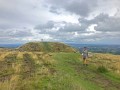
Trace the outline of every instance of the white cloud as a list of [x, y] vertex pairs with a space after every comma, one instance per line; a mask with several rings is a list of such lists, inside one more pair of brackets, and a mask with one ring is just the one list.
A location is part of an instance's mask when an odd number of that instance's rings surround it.
[[112, 43], [113, 41], [120, 44], [118, 41], [120, 39], [119, 35], [120, 31], [120, 1], [118, 0], [67, 0], [0, 0], [0, 43], [11, 43], [33, 41], [38, 41], [42, 39], [43, 39], [47, 41], [51, 41], [78, 42], [88, 43], [87, 42], [95, 43], [99, 42], [104, 43], [109, 42], [107, 43]]

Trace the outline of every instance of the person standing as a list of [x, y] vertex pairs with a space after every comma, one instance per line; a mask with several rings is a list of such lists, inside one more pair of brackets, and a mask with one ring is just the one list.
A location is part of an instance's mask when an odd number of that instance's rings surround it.
[[88, 64], [87, 57], [88, 59], [88, 51], [87, 47], [84, 47], [83, 50], [82, 55], [83, 61], [83, 65], [87, 66]]

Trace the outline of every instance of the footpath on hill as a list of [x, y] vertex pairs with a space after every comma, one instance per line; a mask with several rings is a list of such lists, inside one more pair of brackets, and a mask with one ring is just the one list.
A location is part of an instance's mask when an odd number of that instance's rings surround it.
[[[87, 67], [86, 67], [82, 65], [82, 60], [81, 60], [82, 58], [78, 55], [80, 54], [66, 53], [60, 53], [62, 54], [58, 53], [60, 54], [56, 54], [55, 58], [57, 58], [59, 65], [58, 63], [59, 70], [57, 70], [63, 72], [63, 76], [62, 77], [64, 76], [67, 77], [70, 82], [68, 83], [72, 83], [71, 84], [76, 87], [74, 88], [75, 87], [72, 87], [69, 89], [72, 90], [71, 88], [73, 88], [75, 90], [75, 89], [76, 88], [76, 90], [120, 90], [120, 82], [116, 82], [109, 79], [103, 75], [101, 73], [97, 72], [97, 69], [91, 65], [90, 65]], [[66, 76], [67, 75], [69, 76]], [[67, 83], [67, 80], [66, 81]]]
[[75, 53], [57, 52], [52, 53], [44, 52], [14, 52], [10, 51], [12, 52], [1, 52], [0, 55], [0, 90], [120, 90], [120, 79], [116, 80], [118, 78], [113, 79], [106, 77], [107, 73], [104, 74], [97, 72], [97, 68], [94, 67], [93, 64], [91, 64], [87, 67], [83, 66], [82, 63], [82, 59], [79, 53]]

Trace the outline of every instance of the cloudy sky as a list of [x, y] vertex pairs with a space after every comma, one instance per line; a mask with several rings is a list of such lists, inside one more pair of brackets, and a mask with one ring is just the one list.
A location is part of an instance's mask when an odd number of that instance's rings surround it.
[[83, 43], [98, 44], [120, 44], [120, 0], [0, 0], [0, 42], [1, 44], [6, 43], [23, 43], [33, 41], [41, 41], [42, 38], [45, 41], [58, 41], [63, 42], [78, 43], [85, 44]]

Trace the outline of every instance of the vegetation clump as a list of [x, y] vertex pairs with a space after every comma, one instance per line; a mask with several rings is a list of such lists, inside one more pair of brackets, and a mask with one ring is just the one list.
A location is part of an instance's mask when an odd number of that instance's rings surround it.
[[99, 66], [97, 69], [98, 72], [103, 73], [104, 73], [108, 72], [108, 69], [104, 66]]

